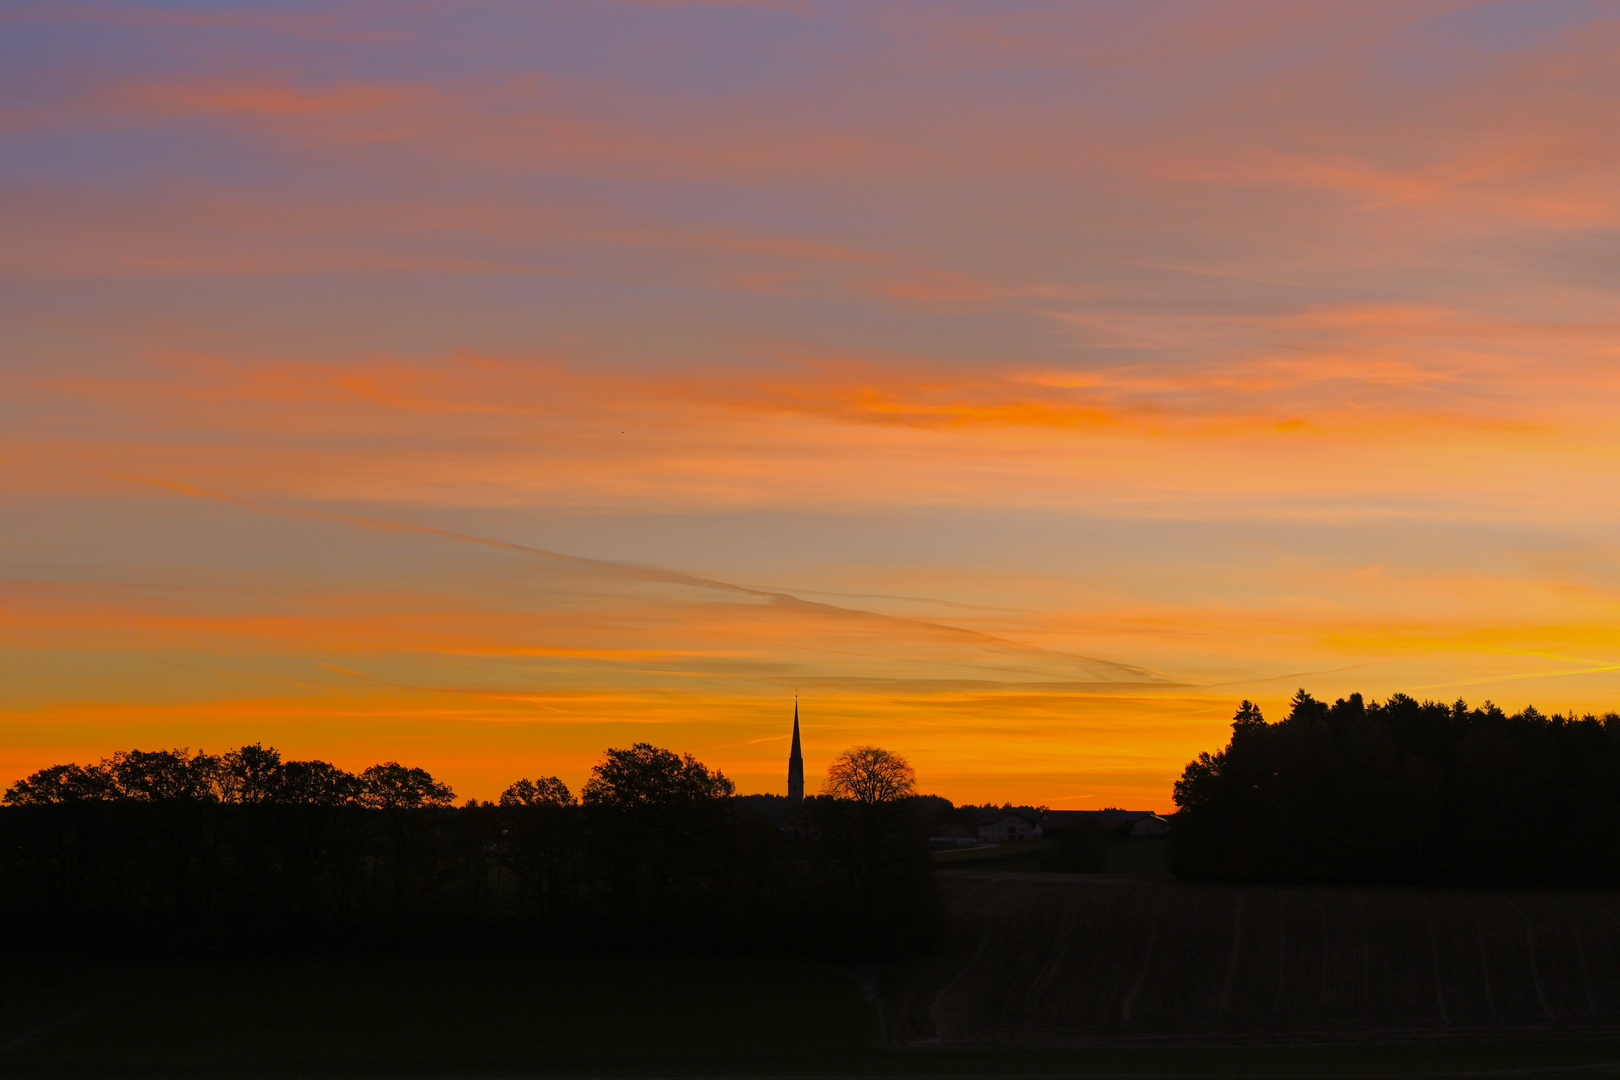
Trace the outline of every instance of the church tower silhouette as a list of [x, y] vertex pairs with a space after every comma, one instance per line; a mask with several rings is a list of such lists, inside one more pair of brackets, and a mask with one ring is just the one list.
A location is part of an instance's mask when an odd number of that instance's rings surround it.
[[804, 795], [804, 772], [801, 747], [797, 698], [795, 699], [794, 720], [791, 749], [788, 766], [788, 800], [791, 805], [802, 802]]

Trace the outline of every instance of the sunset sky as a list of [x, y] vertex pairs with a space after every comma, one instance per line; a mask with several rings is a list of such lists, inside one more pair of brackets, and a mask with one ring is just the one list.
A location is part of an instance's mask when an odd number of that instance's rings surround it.
[[1189, 757], [1222, 744], [1238, 699], [1255, 698], [1274, 720], [1296, 688], [1605, 712], [1620, 705], [1620, 15], [1612, 2], [1082, 2], [77, 3], [0, 3], [0, 786], [55, 761], [92, 761], [123, 747], [270, 745], [355, 768], [385, 759], [426, 766], [466, 797], [492, 798], [516, 777], [555, 773], [576, 789], [603, 748], [643, 740], [694, 754], [752, 791], [782, 791], [795, 692], [812, 778], [845, 746], [873, 742], [909, 756], [923, 789], [962, 800], [1171, 810], [1170, 785]]

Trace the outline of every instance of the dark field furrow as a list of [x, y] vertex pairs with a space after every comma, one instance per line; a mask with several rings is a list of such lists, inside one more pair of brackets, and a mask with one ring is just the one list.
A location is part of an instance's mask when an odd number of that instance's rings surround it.
[[1535, 1027], [1620, 1028], [1620, 896], [1609, 892], [1223, 886], [1054, 874], [960, 873], [941, 874], [946, 904], [957, 929], [944, 953], [921, 964], [887, 1004], [889, 1031], [906, 1043], [1047, 1042], [1094, 1038], [1354, 1032], [1416, 1033]]

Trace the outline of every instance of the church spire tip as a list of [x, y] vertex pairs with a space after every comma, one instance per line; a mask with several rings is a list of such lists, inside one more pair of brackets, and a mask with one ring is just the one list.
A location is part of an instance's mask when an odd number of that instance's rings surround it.
[[788, 766], [788, 798], [790, 803], [797, 803], [802, 801], [804, 793], [804, 776], [800, 734], [798, 700], [795, 694], [793, 729], [790, 756]]

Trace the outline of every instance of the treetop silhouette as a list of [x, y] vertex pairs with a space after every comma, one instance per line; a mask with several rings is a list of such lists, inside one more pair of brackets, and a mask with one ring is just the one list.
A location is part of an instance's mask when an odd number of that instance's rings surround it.
[[112, 801], [306, 805], [356, 805], [385, 809], [440, 807], [451, 805], [454, 793], [425, 770], [389, 762], [369, 767], [358, 776], [320, 760], [283, 762], [278, 751], [255, 743], [216, 756], [183, 748], [151, 751], [136, 750], [120, 751], [92, 766], [60, 765], [45, 768], [10, 786], [0, 802], [11, 805], [44, 805], [84, 801]]
[[1244, 880], [1513, 884], [1620, 884], [1620, 715], [1548, 716], [1531, 706], [1511, 716], [1489, 701], [1474, 709], [1465, 702], [1421, 702], [1401, 693], [1377, 703], [1355, 693], [1329, 704], [1300, 689], [1282, 720], [1268, 723], [1254, 703], [1243, 701], [1233, 718], [1231, 739], [1222, 750], [1200, 753], [1175, 784], [1171, 864], [1182, 876]]
[[95, 765], [53, 765], [11, 785], [0, 808], [0, 943], [57, 950], [95, 941], [139, 951], [338, 950], [427, 946], [725, 948], [867, 958], [912, 946], [936, 925], [926, 833], [910, 803], [890, 801], [876, 814], [851, 799], [817, 798], [796, 809], [792, 823], [776, 823], [735, 799], [733, 781], [693, 757], [644, 743], [605, 751], [578, 801], [558, 777], [523, 778], [506, 787], [498, 805], [473, 801], [457, 808], [450, 788], [423, 769], [386, 761], [354, 774], [322, 761], [283, 761], [277, 750], [255, 742], [216, 756], [179, 749], [118, 752]]
[[717, 770], [712, 772], [689, 754], [684, 756], [640, 741], [627, 749], [608, 749], [602, 761], [595, 765], [582, 793], [582, 802], [587, 806], [622, 808], [695, 804], [731, 796], [736, 792], [733, 783]]
[[873, 807], [893, 803], [917, 794], [914, 771], [905, 758], [898, 754], [875, 746], [856, 746], [843, 751], [829, 766], [822, 794], [840, 798], [848, 798], [864, 806]]

